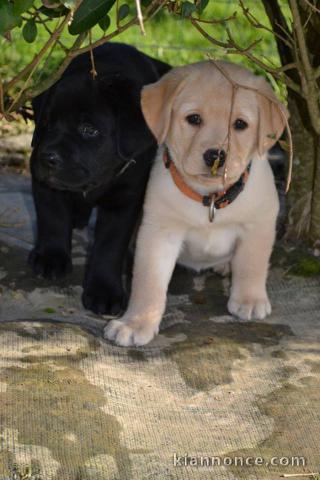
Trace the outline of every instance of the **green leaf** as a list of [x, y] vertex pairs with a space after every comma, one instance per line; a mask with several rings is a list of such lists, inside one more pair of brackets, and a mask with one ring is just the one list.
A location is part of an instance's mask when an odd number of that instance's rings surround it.
[[7, 0], [3, 0], [1, 1], [0, 2], [0, 35], [2, 35], [9, 31], [13, 29], [14, 27], [19, 26], [22, 24], [22, 20], [19, 15], [16, 15], [13, 10], [13, 4], [9, 3], [9, 1]]
[[34, 1], [35, 0], [14, 0], [13, 7], [13, 13], [16, 15], [20, 15], [28, 10], [33, 5]]
[[184, 1], [186, 2], [182, 2], [181, 11], [181, 16], [183, 17], [187, 17], [191, 16], [192, 13], [196, 10], [196, 6], [190, 2], [188, 1]]
[[209, 2], [209, 0], [200, 0], [197, 5], [197, 7], [196, 7], [199, 12], [199, 13], [203, 13], [203, 12], [207, 6]]
[[128, 4], [124, 4], [120, 6], [118, 13], [118, 17], [120, 21], [127, 17], [130, 11], [130, 8]]
[[110, 17], [107, 14], [106, 16], [101, 18], [98, 23], [100, 27], [104, 32], [107, 31], [111, 23]]
[[61, 5], [62, 6], [55, 9], [48, 8], [44, 6], [40, 7], [39, 11], [43, 14], [50, 18], [57, 18], [66, 15], [68, 12], [69, 11], [65, 6]]
[[73, 20], [69, 28], [70, 34], [75, 35], [79, 34], [88, 30], [98, 23], [98, 21], [107, 14], [114, 4], [116, 0], [83, 0], [79, 8], [75, 13]]
[[34, 19], [30, 19], [32, 20], [28, 20], [25, 24], [22, 31], [23, 36], [26, 42], [31, 43], [33, 43], [37, 36], [37, 27]]

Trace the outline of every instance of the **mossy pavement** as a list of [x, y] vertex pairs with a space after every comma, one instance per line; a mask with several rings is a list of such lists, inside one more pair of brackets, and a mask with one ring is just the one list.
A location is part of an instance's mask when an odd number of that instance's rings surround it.
[[[268, 319], [258, 322], [241, 322], [229, 315], [226, 308], [230, 280], [208, 272], [199, 275], [177, 268], [170, 286], [169, 303], [160, 334], [150, 345], [142, 348], [119, 348], [102, 340], [102, 330], [107, 320], [83, 311], [80, 302], [81, 284], [86, 246], [86, 235], [82, 232], [74, 232], [74, 271], [69, 277], [55, 284], [33, 277], [25, 261], [32, 244], [34, 216], [28, 178], [11, 173], [0, 176], [0, 200], [5, 217], [0, 220], [0, 322], [0, 480], [84, 480], [241, 479], [274, 480], [284, 474], [316, 472], [320, 471], [320, 287], [319, 260], [308, 253], [295, 253], [281, 244], [275, 251], [268, 287], [273, 305], [273, 313]], [[225, 458], [263, 458], [263, 465], [242, 466], [225, 464]], [[306, 464], [294, 465], [269, 464], [272, 457], [282, 458], [303, 457]], [[220, 465], [198, 466], [203, 456], [220, 458]], [[175, 454], [184, 460], [175, 466]]]

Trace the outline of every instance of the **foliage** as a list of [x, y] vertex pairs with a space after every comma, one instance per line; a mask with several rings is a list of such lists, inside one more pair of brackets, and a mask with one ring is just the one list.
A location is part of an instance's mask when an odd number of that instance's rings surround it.
[[[121, 41], [127, 41], [164, 60], [176, 64], [203, 59], [207, 52], [223, 57], [227, 54], [222, 50], [212, 49], [205, 38], [190, 24], [190, 18], [204, 19], [209, 22], [214, 19], [214, 27], [222, 42], [226, 36], [226, 22], [236, 12], [238, 16], [234, 32], [235, 38], [251, 44], [255, 38], [255, 32], [247, 27], [245, 18], [241, 17], [241, 10], [237, 2], [198, 0], [189, 1], [171, 0], [142, 0], [143, 21], [147, 33], [146, 37], [136, 34], [140, 24], [137, 14], [137, 0], [128, 0], [124, 3], [120, 0], [0, 0], [0, 9], [4, 6], [9, 15], [5, 25], [1, 19], [0, 26], [0, 59], [2, 83], [2, 102], [0, 93], [0, 111], [8, 116], [13, 112], [20, 111], [26, 102], [56, 81], [74, 56], [90, 48], [90, 42], [93, 46], [116, 37]], [[267, 54], [275, 64], [280, 64], [273, 36], [262, 31], [263, 44], [257, 45], [257, 55]], [[264, 21], [268, 20], [261, 4], [255, 0], [247, 0], [251, 7]]]
[[[116, 40], [123, 41], [136, 46], [149, 54], [175, 65], [201, 60], [205, 58], [206, 52], [222, 58], [228, 57], [223, 49], [212, 48], [205, 38], [195, 29], [191, 27], [188, 19], [172, 15], [167, 9], [163, 9], [149, 22], [145, 24], [146, 36], [140, 35], [139, 27], [134, 26], [119, 34]], [[22, 65], [30, 62], [46, 41], [48, 34], [42, 25], [38, 25], [38, 34], [34, 43], [28, 45], [21, 36], [21, 31], [18, 27], [11, 32], [12, 42], [5, 41], [0, 39], [0, 64], [2, 68], [4, 78], [10, 78], [18, 72]], [[227, 0], [220, 0], [216, 3], [211, 1], [202, 15], [207, 18], [221, 18], [228, 17], [236, 11], [238, 16], [236, 25], [232, 26], [233, 34], [238, 41], [242, 40], [245, 45], [253, 42], [256, 37], [255, 29], [248, 28], [246, 20], [241, 15], [240, 9], [236, 2], [231, 2]], [[262, 31], [260, 35], [264, 41], [256, 46], [256, 52], [258, 56], [267, 56], [273, 64], [280, 65], [273, 35]], [[108, 14], [102, 18], [97, 26], [92, 29], [92, 37], [94, 41], [101, 37], [101, 32], [113, 31], [116, 26], [114, 15], [115, 7]], [[45, 64], [41, 65], [41, 77], [47, 77], [55, 68], [63, 57], [64, 51], [57, 46]], [[268, 23], [268, 20], [261, 3], [255, 0], [246, 1], [258, 17]], [[222, 23], [215, 26], [216, 34], [221, 40], [225, 40], [225, 27]], [[61, 39], [66, 46], [70, 48], [72, 37], [65, 33]], [[261, 72], [261, 70], [250, 64], [250, 67]], [[231, 59], [239, 61], [234, 54]], [[249, 64], [244, 58], [243, 63]]]

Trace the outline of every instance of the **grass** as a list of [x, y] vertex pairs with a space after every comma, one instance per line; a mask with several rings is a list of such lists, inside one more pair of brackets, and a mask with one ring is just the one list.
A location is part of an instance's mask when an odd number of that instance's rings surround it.
[[[176, 18], [163, 11], [149, 23], [145, 24], [147, 36], [143, 37], [140, 33], [139, 27], [135, 26], [117, 37], [116, 41], [122, 41], [136, 46], [146, 53], [174, 65], [179, 65], [205, 59], [208, 52], [216, 58], [226, 58], [249, 66], [257, 72], [257, 67], [250, 65], [247, 60], [240, 56], [234, 55], [227, 55], [222, 49], [215, 47], [198, 32], [194, 28], [189, 21]], [[276, 65], [280, 64], [273, 35], [261, 30], [257, 30], [250, 26], [243, 16], [237, 2], [233, 0], [211, 0], [206, 11], [206, 18], [224, 18], [230, 16], [233, 12], [238, 11], [238, 19], [228, 23], [234, 37], [241, 45], [246, 46], [258, 38], [262, 38], [261, 43], [255, 47], [255, 55], [266, 58]], [[45, 30], [40, 27], [36, 42], [29, 44], [23, 40], [20, 29], [15, 29], [12, 33], [12, 42], [10, 43], [4, 39], [0, 39], [0, 75], [6, 79], [11, 77], [33, 58], [47, 37]], [[56, 49], [34, 74], [33, 81], [37, 82], [43, 77], [48, 76], [61, 59], [62, 54], [61, 50]], [[261, 2], [257, 0], [245, 0], [246, 4], [261, 22], [269, 24]], [[225, 27], [221, 25], [208, 26], [207, 31], [220, 40], [226, 40]], [[63, 44], [70, 46], [74, 38], [66, 33], [62, 38]], [[93, 38], [99, 38], [102, 32], [98, 26], [93, 31]], [[282, 0], [282, 4], [286, 6], [286, 1]], [[111, 11], [111, 19], [115, 13]], [[114, 25], [110, 25], [110, 31]], [[134, 2], [129, 0], [129, 4]]]

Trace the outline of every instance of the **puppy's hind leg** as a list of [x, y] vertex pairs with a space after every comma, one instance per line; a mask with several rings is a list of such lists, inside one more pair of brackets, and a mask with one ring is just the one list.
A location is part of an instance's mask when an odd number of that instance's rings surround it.
[[117, 344], [123, 346], [141, 346], [150, 342], [159, 329], [159, 325], [165, 308], [167, 288], [178, 256], [183, 242], [183, 232], [173, 232], [159, 226], [154, 226], [146, 224], [142, 224], [138, 235], [131, 296], [127, 311], [121, 319], [111, 321], [106, 327], [104, 331], [105, 338], [112, 340]]

